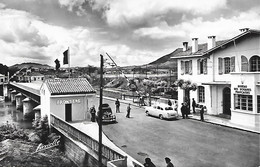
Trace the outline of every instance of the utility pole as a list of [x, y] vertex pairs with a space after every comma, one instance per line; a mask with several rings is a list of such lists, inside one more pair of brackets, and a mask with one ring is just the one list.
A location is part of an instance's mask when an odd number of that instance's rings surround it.
[[100, 60], [101, 58], [100, 65], [100, 94], [99, 111], [98, 117], [99, 133], [99, 140], [98, 155], [99, 163], [99, 167], [100, 167], [104, 166], [102, 164], [102, 119], [103, 113], [102, 108], [103, 92], [103, 55], [100, 54]]

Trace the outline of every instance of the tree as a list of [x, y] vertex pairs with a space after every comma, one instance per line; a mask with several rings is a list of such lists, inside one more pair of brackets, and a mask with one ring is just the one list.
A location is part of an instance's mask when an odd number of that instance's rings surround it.
[[56, 70], [59, 70], [60, 66], [60, 62], [57, 58], [54, 62], [55, 62], [56, 66], [55, 65]]

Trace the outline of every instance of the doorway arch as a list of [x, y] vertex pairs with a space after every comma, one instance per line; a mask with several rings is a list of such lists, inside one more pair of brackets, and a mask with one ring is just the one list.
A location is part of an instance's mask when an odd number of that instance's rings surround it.
[[223, 90], [223, 114], [230, 115], [231, 115], [231, 109], [230, 111], [231, 103], [231, 91], [229, 87], [225, 87]]

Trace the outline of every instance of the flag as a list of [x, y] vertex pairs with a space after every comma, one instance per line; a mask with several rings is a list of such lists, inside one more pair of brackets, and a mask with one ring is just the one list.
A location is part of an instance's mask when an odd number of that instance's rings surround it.
[[63, 64], [66, 65], [64, 64], [69, 64], [69, 49], [67, 49], [67, 50], [63, 52], [64, 57], [63, 58]]

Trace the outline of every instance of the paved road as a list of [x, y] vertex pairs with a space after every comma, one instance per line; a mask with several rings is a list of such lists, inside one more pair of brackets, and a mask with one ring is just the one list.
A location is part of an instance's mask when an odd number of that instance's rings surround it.
[[[125, 118], [126, 112], [126, 105], [121, 103], [121, 113], [116, 113], [118, 123], [114, 124], [104, 125], [103, 128], [104, 133], [118, 146], [123, 150], [140, 162], [144, 164], [144, 160], [148, 155], [157, 166], [165, 166], [164, 158], [167, 156], [171, 158], [174, 165], [178, 167], [259, 167], [260, 151], [260, 135], [211, 124], [189, 119], [182, 120], [182, 119], [169, 121], [165, 120], [161, 120], [150, 116], [145, 116], [144, 109], [132, 106], [131, 117], [129, 118]], [[113, 112], [115, 107], [113, 101], [103, 100], [112, 106]]]

